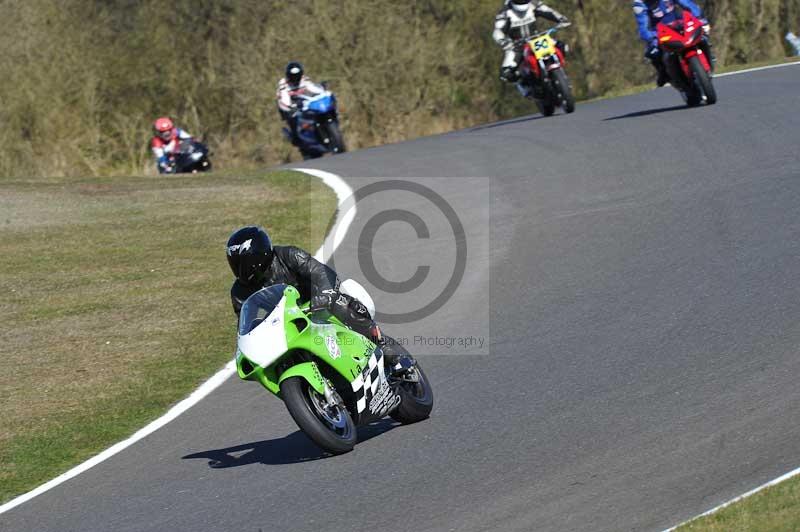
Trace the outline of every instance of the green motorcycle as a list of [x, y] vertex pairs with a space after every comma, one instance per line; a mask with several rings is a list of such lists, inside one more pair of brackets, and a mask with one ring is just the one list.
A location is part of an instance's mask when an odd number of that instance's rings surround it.
[[[262, 289], [250, 296], [243, 305], [240, 315], [236, 359], [239, 378], [259, 382], [268, 390], [283, 400], [290, 414], [301, 430], [322, 449], [335, 455], [351, 451], [357, 440], [357, 426], [366, 424], [388, 415], [405, 425], [428, 418], [433, 405], [433, 394], [428, 380], [419, 364], [396, 342], [387, 342], [387, 347], [378, 346], [369, 339], [344, 326], [338, 319], [326, 311], [311, 312], [307, 303], [300, 305], [298, 289], [284, 284], [279, 284]], [[400, 356], [391, 358], [399, 360], [397, 367], [387, 372], [384, 366], [386, 349]]]

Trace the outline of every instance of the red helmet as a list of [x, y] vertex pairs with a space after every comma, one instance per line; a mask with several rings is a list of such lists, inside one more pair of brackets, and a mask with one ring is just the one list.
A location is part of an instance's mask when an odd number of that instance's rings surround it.
[[174, 125], [172, 120], [168, 117], [161, 117], [155, 121], [153, 126], [155, 135], [159, 137], [163, 140], [168, 142], [171, 141], [174, 135]]

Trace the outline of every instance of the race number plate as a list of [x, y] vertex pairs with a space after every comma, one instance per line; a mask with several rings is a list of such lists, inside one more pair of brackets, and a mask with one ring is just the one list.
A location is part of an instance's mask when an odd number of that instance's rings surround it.
[[530, 41], [529, 44], [537, 59], [542, 59], [554, 54], [555, 54], [555, 41], [548, 35], [543, 35]]

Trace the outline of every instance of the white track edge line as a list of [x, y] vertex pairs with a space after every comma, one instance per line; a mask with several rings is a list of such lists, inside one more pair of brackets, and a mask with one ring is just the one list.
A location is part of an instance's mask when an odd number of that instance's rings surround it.
[[[223, 383], [236, 372], [235, 361], [230, 361], [218, 372], [200, 386], [186, 398], [177, 403], [162, 416], [137, 431], [128, 438], [117, 443], [91, 458], [53, 479], [26, 493], [0, 506], [0, 515], [36, 497], [99, 464], [161, 428], [196, 404]], [[331, 255], [343, 239], [356, 214], [355, 204], [349, 205], [343, 216], [341, 212], [346, 203], [354, 201], [354, 192], [340, 176], [319, 170], [305, 169], [292, 169], [321, 179], [323, 183], [332, 189], [337, 197], [337, 217], [334, 226], [321, 247], [314, 256], [321, 260], [329, 249]]]
[[767, 488], [771, 487], [800, 474], [800, 468], [797, 468], [757, 487], [745, 493], [727, 501], [688, 520], [663, 531], [664, 532], [670, 532], [675, 530], [680, 527], [692, 522], [698, 519], [712, 514], [726, 507], [738, 502], [759, 492]]
[[741, 74], [765, 70], [787, 67], [792, 66], [800, 65], [800, 60], [795, 62], [791, 62], [765, 66], [761, 67], [757, 67], [714, 75], [713, 77], [717, 78]]

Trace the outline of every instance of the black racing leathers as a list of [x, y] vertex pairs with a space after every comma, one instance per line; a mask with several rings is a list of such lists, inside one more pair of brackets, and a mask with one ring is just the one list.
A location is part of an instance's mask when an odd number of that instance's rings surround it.
[[305, 251], [293, 246], [275, 246], [273, 249], [274, 255], [271, 265], [260, 283], [249, 286], [236, 279], [231, 289], [231, 298], [234, 311], [238, 317], [245, 299], [262, 288], [278, 284], [288, 284], [298, 289], [302, 301], [310, 301], [314, 296], [322, 294], [331, 294], [333, 302], [330, 311], [343, 323], [357, 332], [366, 336], [373, 334], [374, 321], [365, 306], [355, 298], [338, 292], [339, 282], [336, 272], [326, 265], [318, 261]]

